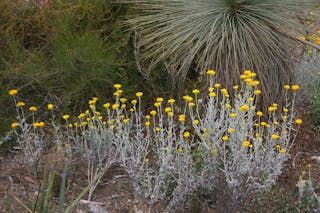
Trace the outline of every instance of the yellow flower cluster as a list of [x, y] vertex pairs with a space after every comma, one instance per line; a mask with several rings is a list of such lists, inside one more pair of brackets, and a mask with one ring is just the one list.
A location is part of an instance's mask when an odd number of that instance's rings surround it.
[[257, 80], [255, 80], [256, 74], [257, 73], [255, 73], [250, 70], [245, 70], [243, 74], [241, 75], [240, 76], [241, 80], [242, 78], [243, 80], [247, 85], [252, 86], [257, 86], [261, 83]]
[[[120, 132], [122, 127], [128, 127], [137, 120], [145, 131], [145, 134], [156, 134], [157, 137], [162, 134], [174, 135], [180, 130], [179, 136], [184, 138], [184, 140], [203, 138], [207, 145], [209, 139], [211, 144], [208, 150], [213, 154], [217, 154], [218, 150], [210, 137], [216, 133], [215, 127], [205, 128], [206, 122], [201, 119], [201, 115], [198, 114], [198, 102], [197, 96], [200, 92], [199, 88], [192, 90], [193, 97], [188, 95], [182, 97], [185, 102], [185, 110], [173, 107], [175, 100], [171, 98], [166, 100], [161, 97], [157, 97], [154, 104], [155, 108], [149, 112], [146, 116], [141, 116], [142, 114], [140, 107], [140, 103], [143, 92], [139, 92], [135, 93], [137, 98], [130, 101], [122, 96], [121, 84], [114, 84], [113, 86], [116, 90], [114, 94], [116, 96], [114, 102], [108, 102], [101, 105], [104, 109], [101, 113], [97, 111], [101, 106], [97, 105], [98, 98], [94, 97], [88, 101], [89, 107], [84, 113], [80, 113], [77, 117], [79, 120], [72, 124], [69, 113], [61, 116], [65, 121], [68, 127], [76, 127], [83, 131], [92, 128], [105, 128], [109, 131]], [[275, 142], [281, 144], [285, 137], [283, 132], [278, 130], [279, 127], [275, 127], [278, 134], [274, 132], [272, 127], [280, 125], [278, 119], [270, 120], [267, 122], [262, 121], [263, 112], [259, 111], [255, 112], [255, 107], [252, 103], [262, 91], [254, 87], [261, 83], [256, 79], [256, 73], [246, 69], [240, 77], [245, 83], [240, 84], [242, 88], [250, 90], [249, 95], [245, 97], [243, 102], [233, 102], [228, 99], [230, 96], [229, 91], [218, 83], [213, 82], [213, 76], [217, 73], [213, 70], [208, 70], [207, 73], [210, 78], [209, 97], [216, 97], [220, 92], [223, 96], [220, 100], [224, 101], [219, 110], [226, 112], [226, 116], [233, 118], [246, 119], [251, 112], [259, 117], [254, 127], [258, 131], [253, 133], [256, 138], [245, 135], [248, 139], [238, 145], [247, 148], [248, 146], [251, 152], [256, 140], [270, 140], [270, 137]], [[218, 141], [225, 142], [227, 147], [240, 131], [237, 126], [232, 124], [224, 128], [222, 134], [218, 133], [219, 136]], [[177, 114], [179, 125], [174, 125], [182, 128], [177, 131], [174, 129], [164, 129], [167, 123], [173, 122], [176, 117], [173, 116]], [[179, 153], [190, 150], [183, 145], [178, 144], [176, 150]], [[294, 91], [299, 89], [299, 85], [284, 85], [284, 89], [288, 90], [291, 89]], [[268, 109], [269, 113], [277, 110], [278, 106], [275, 102]], [[273, 132], [267, 137], [263, 133], [266, 128], [270, 128]], [[45, 122], [34, 122], [33, 127], [43, 127]], [[286, 150], [281, 148], [279, 144], [277, 152], [285, 154]], [[17, 94], [18, 90], [10, 90], [9, 95], [13, 96]], [[25, 106], [25, 102], [17, 102], [16, 106], [21, 107]], [[33, 112], [38, 110], [36, 106], [32, 106], [28, 109]], [[10, 127], [15, 128], [19, 127], [19, 123], [12, 123]], [[51, 110], [55, 107], [52, 104], [48, 104], [46, 109]], [[298, 118], [294, 123], [298, 125], [302, 124], [302, 120]], [[168, 122], [160, 123], [163, 118], [168, 119]], [[231, 119], [231, 122], [237, 123], [238, 119]], [[285, 108], [282, 109], [286, 114], [289, 110]], [[236, 90], [240, 87], [236, 85], [232, 88]], [[126, 107], [130, 105], [130, 113]], [[170, 147], [163, 147], [168, 151]], [[139, 107], [135, 108], [138, 102]], [[267, 114], [271, 117], [274, 114]], [[230, 105], [234, 103], [234, 108]], [[108, 111], [105, 115], [103, 111]], [[187, 116], [192, 119], [187, 120]], [[167, 114], [169, 117], [162, 116]], [[291, 115], [285, 114], [285, 117]], [[242, 94], [242, 89], [239, 94]]]
[[41, 121], [42, 122], [37, 122], [33, 123], [33, 126], [36, 127], [42, 127], [46, 124], [45, 123]]
[[283, 87], [285, 90], [289, 90], [290, 88], [294, 91], [301, 89], [300, 88], [300, 86], [298, 85], [291, 85], [293, 86], [288, 85], [284, 85]]

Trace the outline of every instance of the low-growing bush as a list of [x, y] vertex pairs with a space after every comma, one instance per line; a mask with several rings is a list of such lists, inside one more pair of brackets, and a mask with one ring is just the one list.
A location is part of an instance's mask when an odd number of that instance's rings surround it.
[[[36, 143], [39, 137], [45, 145], [47, 139], [60, 150], [79, 152], [88, 163], [88, 180], [89, 184], [108, 169], [113, 164], [119, 164], [128, 174], [132, 180], [132, 185], [137, 199], [143, 197], [147, 199], [151, 209], [161, 201], [167, 201], [167, 210], [173, 211], [186, 206], [186, 200], [201, 189], [214, 190], [224, 180], [237, 202], [260, 191], [269, 190], [276, 182], [286, 162], [290, 157], [290, 153], [297, 131], [303, 120], [294, 118], [294, 103], [299, 85], [283, 85], [286, 96], [284, 108], [280, 108], [276, 102], [264, 110], [258, 110], [256, 104], [261, 93], [258, 87], [260, 83], [256, 78], [256, 74], [248, 69], [240, 76], [242, 84], [233, 86], [233, 91], [228, 91], [215, 81], [215, 71], [210, 69], [207, 73], [208, 79], [208, 87], [206, 91], [202, 91], [206, 98], [200, 99], [200, 91], [196, 89], [192, 90], [192, 95], [183, 95], [184, 105], [179, 107], [172, 98], [165, 99], [161, 97], [156, 98], [153, 109], [149, 111], [142, 109], [143, 104], [143, 92], [136, 92], [136, 98], [130, 101], [122, 96], [123, 92], [121, 84], [115, 84], [114, 101], [99, 104], [99, 99], [95, 97], [89, 100], [89, 108], [74, 116], [67, 114], [62, 115], [63, 124], [58, 124], [54, 120], [42, 122], [37, 120], [35, 115], [36, 107], [30, 107], [29, 111], [24, 109], [26, 105], [19, 100], [17, 89], [9, 92], [12, 97], [17, 108], [18, 120], [11, 125], [17, 135], [17, 141], [23, 149], [26, 157], [34, 162], [41, 151]], [[54, 129], [53, 134], [58, 140], [46, 138], [44, 130], [47, 125]], [[89, 195], [90, 199], [99, 182], [90, 186]], [[48, 108], [54, 115], [55, 107], [50, 104]], [[31, 119], [23, 119], [27, 113], [31, 113]]]

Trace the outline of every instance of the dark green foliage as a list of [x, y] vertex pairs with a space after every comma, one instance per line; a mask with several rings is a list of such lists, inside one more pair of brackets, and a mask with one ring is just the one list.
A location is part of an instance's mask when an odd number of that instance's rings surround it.
[[53, 102], [59, 105], [59, 109], [72, 113], [76, 111], [83, 110], [87, 107], [87, 100], [93, 96], [99, 97], [103, 102], [112, 97], [113, 91], [112, 84], [121, 83], [126, 90], [132, 94], [136, 90], [140, 89], [142, 84], [140, 75], [135, 67], [135, 62], [130, 39], [131, 33], [120, 23], [129, 11], [127, 6], [116, 4], [111, 4], [110, 1], [94, 0], [85, 1], [81, 0], [64, 1], [53, 1], [45, 7], [40, 7], [37, 0], [27, 2], [23, 0], [14, 1], [4, 0], [0, 2], [0, 116], [0, 130], [7, 129], [14, 116], [14, 108], [7, 93], [9, 89], [15, 88], [19, 90], [19, 98], [26, 102], [28, 106], [35, 105], [45, 108], [47, 102]]

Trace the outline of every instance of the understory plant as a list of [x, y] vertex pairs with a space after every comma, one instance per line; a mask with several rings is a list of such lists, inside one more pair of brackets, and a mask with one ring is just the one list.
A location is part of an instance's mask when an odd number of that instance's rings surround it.
[[[294, 118], [294, 102], [299, 85], [283, 85], [286, 99], [282, 109], [276, 102], [265, 109], [259, 111], [257, 103], [262, 92], [259, 88], [260, 82], [256, 78], [256, 73], [246, 69], [240, 76], [241, 84], [233, 86], [232, 90], [228, 90], [215, 80], [215, 71], [210, 69], [207, 73], [208, 88], [202, 92], [196, 89], [182, 97], [184, 105], [179, 107], [172, 98], [165, 99], [159, 96], [155, 100], [153, 109], [143, 110], [143, 92], [136, 92], [136, 99], [130, 100], [124, 97], [121, 84], [115, 84], [114, 101], [99, 104], [100, 100], [95, 97], [90, 100], [88, 109], [75, 116], [63, 115], [65, 124], [60, 124], [67, 137], [68, 143], [73, 151], [80, 153], [88, 164], [89, 199], [91, 199], [95, 189], [103, 175], [111, 165], [117, 164], [123, 168], [131, 179], [137, 200], [141, 197], [147, 198], [151, 209], [162, 201], [167, 202], [167, 210], [174, 211], [186, 205], [186, 200], [202, 188], [213, 190], [224, 180], [234, 196], [235, 201], [241, 201], [246, 196], [250, 196], [261, 190], [269, 190], [276, 182], [286, 162], [290, 157], [290, 150], [293, 144], [296, 132], [303, 120]], [[17, 133], [24, 130], [22, 122], [17, 122], [12, 126]], [[11, 90], [11, 94], [15, 101], [17, 91]], [[30, 143], [26, 143], [19, 140], [20, 145], [30, 146]]]
[[[302, 173], [297, 184], [296, 185], [298, 189], [299, 193], [299, 207], [305, 211], [310, 211], [315, 212], [319, 211], [320, 207], [319, 205], [320, 203], [320, 196], [317, 194], [316, 189], [317, 186], [315, 185], [314, 180], [312, 176], [312, 167], [311, 163], [306, 165], [307, 169], [307, 173], [306, 171], [302, 171]], [[313, 156], [317, 158], [319, 156]]]

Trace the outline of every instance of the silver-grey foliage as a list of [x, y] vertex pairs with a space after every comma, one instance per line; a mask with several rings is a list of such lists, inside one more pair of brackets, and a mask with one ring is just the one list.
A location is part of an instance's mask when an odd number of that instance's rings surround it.
[[209, 69], [215, 69], [220, 71], [218, 77], [220, 82], [226, 82], [228, 89], [237, 82], [237, 77], [244, 69], [250, 69], [256, 72], [263, 83], [264, 93], [277, 98], [280, 86], [284, 83], [289, 83], [293, 64], [287, 38], [284, 36], [288, 30], [299, 30], [298, 15], [308, 8], [315, 5], [317, 1], [311, 0], [165, 0], [145, 0], [137, 1], [129, 0], [138, 10], [138, 16], [128, 21], [138, 32], [138, 47], [140, 64], [150, 64], [154, 65], [161, 61], [165, 61], [171, 71], [171, 75], [179, 78], [184, 79], [190, 67], [196, 66], [198, 71], [203, 71]]

